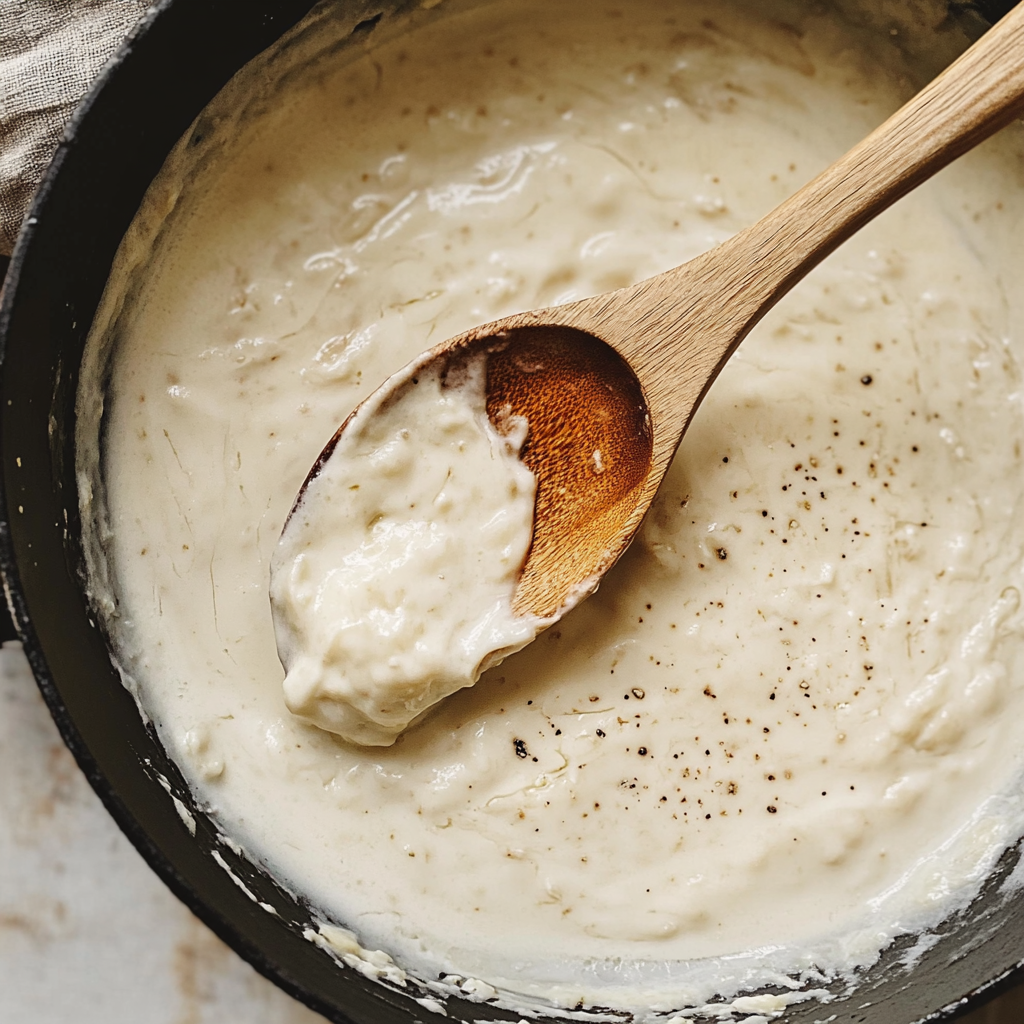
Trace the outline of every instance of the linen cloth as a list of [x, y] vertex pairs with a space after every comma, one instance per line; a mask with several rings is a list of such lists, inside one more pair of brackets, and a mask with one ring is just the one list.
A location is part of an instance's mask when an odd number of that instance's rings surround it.
[[0, 255], [9, 255], [34, 193], [73, 110], [111, 54], [150, 4], [151, 0], [0, 0]]

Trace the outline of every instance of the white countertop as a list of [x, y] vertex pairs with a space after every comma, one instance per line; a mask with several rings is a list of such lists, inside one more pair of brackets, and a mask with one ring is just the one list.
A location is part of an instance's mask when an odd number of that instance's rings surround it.
[[278, 990], [233, 953], [163, 886], [110, 818], [63, 743], [37, 689], [19, 644], [6, 644], [0, 658], [0, 1023], [14, 1024], [323, 1024], [323, 1019]]
[[[37, 689], [19, 645], [7, 643], [0, 652], [0, 1024], [319, 1024], [323, 1019], [275, 988], [226, 947], [162, 885], [109, 817], [62, 742]], [[963, 1019], [963, 1024], [1024, 1024], [1024, 987]]]

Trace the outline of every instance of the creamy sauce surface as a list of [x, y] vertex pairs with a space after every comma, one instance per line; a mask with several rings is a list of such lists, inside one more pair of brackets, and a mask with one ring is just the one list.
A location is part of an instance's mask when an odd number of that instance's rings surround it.
[[[501, 0], [389, 41], [348, 66], [309, 71], [199, 175], [167, 171], [144, 214], [165, 227], [129, 284], [114, 328], [94, 335], [80, 401], [84, 520], [105, 509], [93, 556], [94, 595], [118, 641], [121, 663], [168, 747], [223, 830], [331, 918], [415, 969], [451, 970], [559, 1000], [672, 1007], [767, 979], [765, 971], [840, 970], [871, 961], [893, 936], [933, 922], [971, 893], [1022, 824], [1018, 786], [1024, 747], [1021, 347], [1021, 134], [1009, 131], [900, 203], [824, 263], [750, 335], [704, 401], [638, 540], [593, 596], [533, 643], [382, 749], [358, 748], [301, 721], [286, 708], [268, 598], [270, 564], [281, 527], [311, 463], [348, 413], [387, 376], [428, 346], [492, 318], [625, 285], [691, 258], [761, 216], [884, 119], [909, 93], [896, 39], [866, 44], [836, 18], [809, 12], [784, 25], [732, 4], [588, 4]], [[103, 408], [103, 460], [95, 458], [96, 423]]]

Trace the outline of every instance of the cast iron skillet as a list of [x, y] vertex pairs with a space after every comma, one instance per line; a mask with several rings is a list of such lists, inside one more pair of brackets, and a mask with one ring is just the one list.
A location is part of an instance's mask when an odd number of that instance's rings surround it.
[[[70, 749], [115, 820], [162, 879], [209, 926], [268, 978], [334, 1022], [410, 1024], [429, 1015], [409, 994], [374, 983], [336, 962], [302, 936], [308, 910], [264, 873], [217, 842], [215, 827], [189, 800], [187, 787], [112, 667], [104, 637], [92, 619], [80, 581], [78, 494], [74, 471], [75, 397], [83, 346], [118, 244], [167, 153], [206, 104], [236, 71], [301, 19], [313, 7], [313, 0], [162, 0], [118, 53], [75, 115], [36, 199], [12, 259], [0, 306], [0, 568], [11, 613], [46, 701]], [[949, 1020], [1024, 978], [1024, 891], [1004, 899], [998, 890], [1021, 856], [1021, 845], [1006, 854], [977, 901], [945, 925], [941, 939], [908, 969], [901, 960], [914, 941], [900, 941], [865, 975], [856, 990], [832, 1003], [794, 1005], [780, 1019], [788, 1024], [807, 1024], [824, 1018], [839, 1024], [896, 1024]], [[459, 1021], [518, 1020], [520, 1016], [488, 1005], [451, 1000], [448, 1013]], [[355, 34], [371, 35], [380, 15], [372, 0], [337, 0], [362, 17]], [[158, 779], [162, 775], [189, 805], [198, 826], [193, 839]], [[211, 855], [214, 849], [257, 899], [276, 908], [278, 917], [261, 910]], [[992, 20], [1012, 5], [1008, 0], [994, 0], [982, 11]]]

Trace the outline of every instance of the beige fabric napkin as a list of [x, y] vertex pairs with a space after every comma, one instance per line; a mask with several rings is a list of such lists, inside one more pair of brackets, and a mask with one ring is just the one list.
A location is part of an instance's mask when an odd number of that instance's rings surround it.
[[152, 0], [0, 0], [0, 256], [9, 254], [32, 197], [72, 112], [101, 68]]

